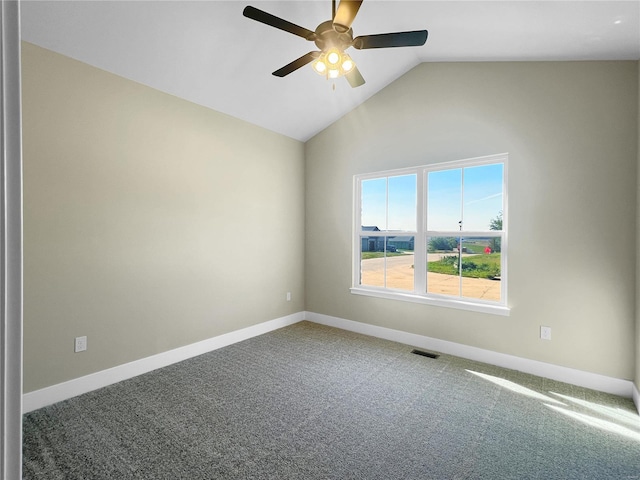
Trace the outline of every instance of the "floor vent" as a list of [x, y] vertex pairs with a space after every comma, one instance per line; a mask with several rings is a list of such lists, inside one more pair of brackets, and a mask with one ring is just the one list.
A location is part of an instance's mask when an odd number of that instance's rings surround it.
[[422, 356], [434, 359], [437, 359], [439, 356], [440, 355], [429, 352], [413, 349], [411, 353]]

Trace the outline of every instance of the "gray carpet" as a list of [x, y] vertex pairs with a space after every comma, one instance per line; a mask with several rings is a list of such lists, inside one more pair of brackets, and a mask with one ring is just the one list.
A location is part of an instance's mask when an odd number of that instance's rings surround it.
[[411, 354], [412, 347], [303, 322], [24, 415], [24, 479], [192, 479], [545, 479], [640, 479], [640, 418], [630, 400], [445, 355], [433, 359]]

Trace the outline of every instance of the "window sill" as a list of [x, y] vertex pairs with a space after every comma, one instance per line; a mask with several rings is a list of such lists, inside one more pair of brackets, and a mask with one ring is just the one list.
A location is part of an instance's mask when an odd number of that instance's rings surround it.
[[506, 316], [510, 316], [510, 310], [509, 306], [476, 302], [460, 299], [451, 299], [422, 295], [406, 292], [373, 289], [358, 287], [353, 287], [349, 289], [353, 294], [418, 303], [470, 311]]

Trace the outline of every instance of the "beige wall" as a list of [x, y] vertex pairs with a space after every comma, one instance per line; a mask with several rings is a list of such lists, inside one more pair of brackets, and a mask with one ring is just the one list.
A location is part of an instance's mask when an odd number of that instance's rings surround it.
[[[428, 336], [623, 379], [634, 379], [635, 254], [638, 127], [638, 62], [559, 62], [555, 63], [512, 63], [422, 64], [306, 143], [306, 310]], [[361, 296], [351, 294], [352, 194], [353, 174], [501, 153], [509, 151], [509, 303], [512, 315], [505, 317]], [[539, 325], [552, 327], [552, 341], [539, 340]]]
[[[23, 51], [24, 189], [24, 388], [27, 392], [251, 325], [304, 310], [303, 246], [304, 242], [303, 144], [110, 74], [24, 42]], [[88, 351], [73, 354], [74, 337], [88, 335]], [[292, 292], [292, 302], [286, 302], [286, 291]]]

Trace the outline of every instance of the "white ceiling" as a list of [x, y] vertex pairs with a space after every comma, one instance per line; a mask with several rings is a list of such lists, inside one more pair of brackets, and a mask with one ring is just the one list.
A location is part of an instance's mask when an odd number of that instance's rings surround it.
[[640, 60], [640, 1], [551, 1], [433, 1], [365, 0], [353, 24], [354, 36], [378, 33], [425, 29], [429, 31], [429, 38], [423, 47], [359, 50], [348, 50], [367, 82], [353, 90], [344, 79], [338, 79], [333, 90], [332, 83], [317, 75], [309, 65], [283, 78], [274, 77], [270, 73], [317, 47], [311, 42], [244, 17], [241, 12], [246, 5], [252, 5], [311, 30], [331, 16], [331, 0], [313, 1], [105, 1], [22, 1], [22, 36], [25, 40], [127, 78], [302, 141], [307, 140], [421, 62], [575, 60]]

